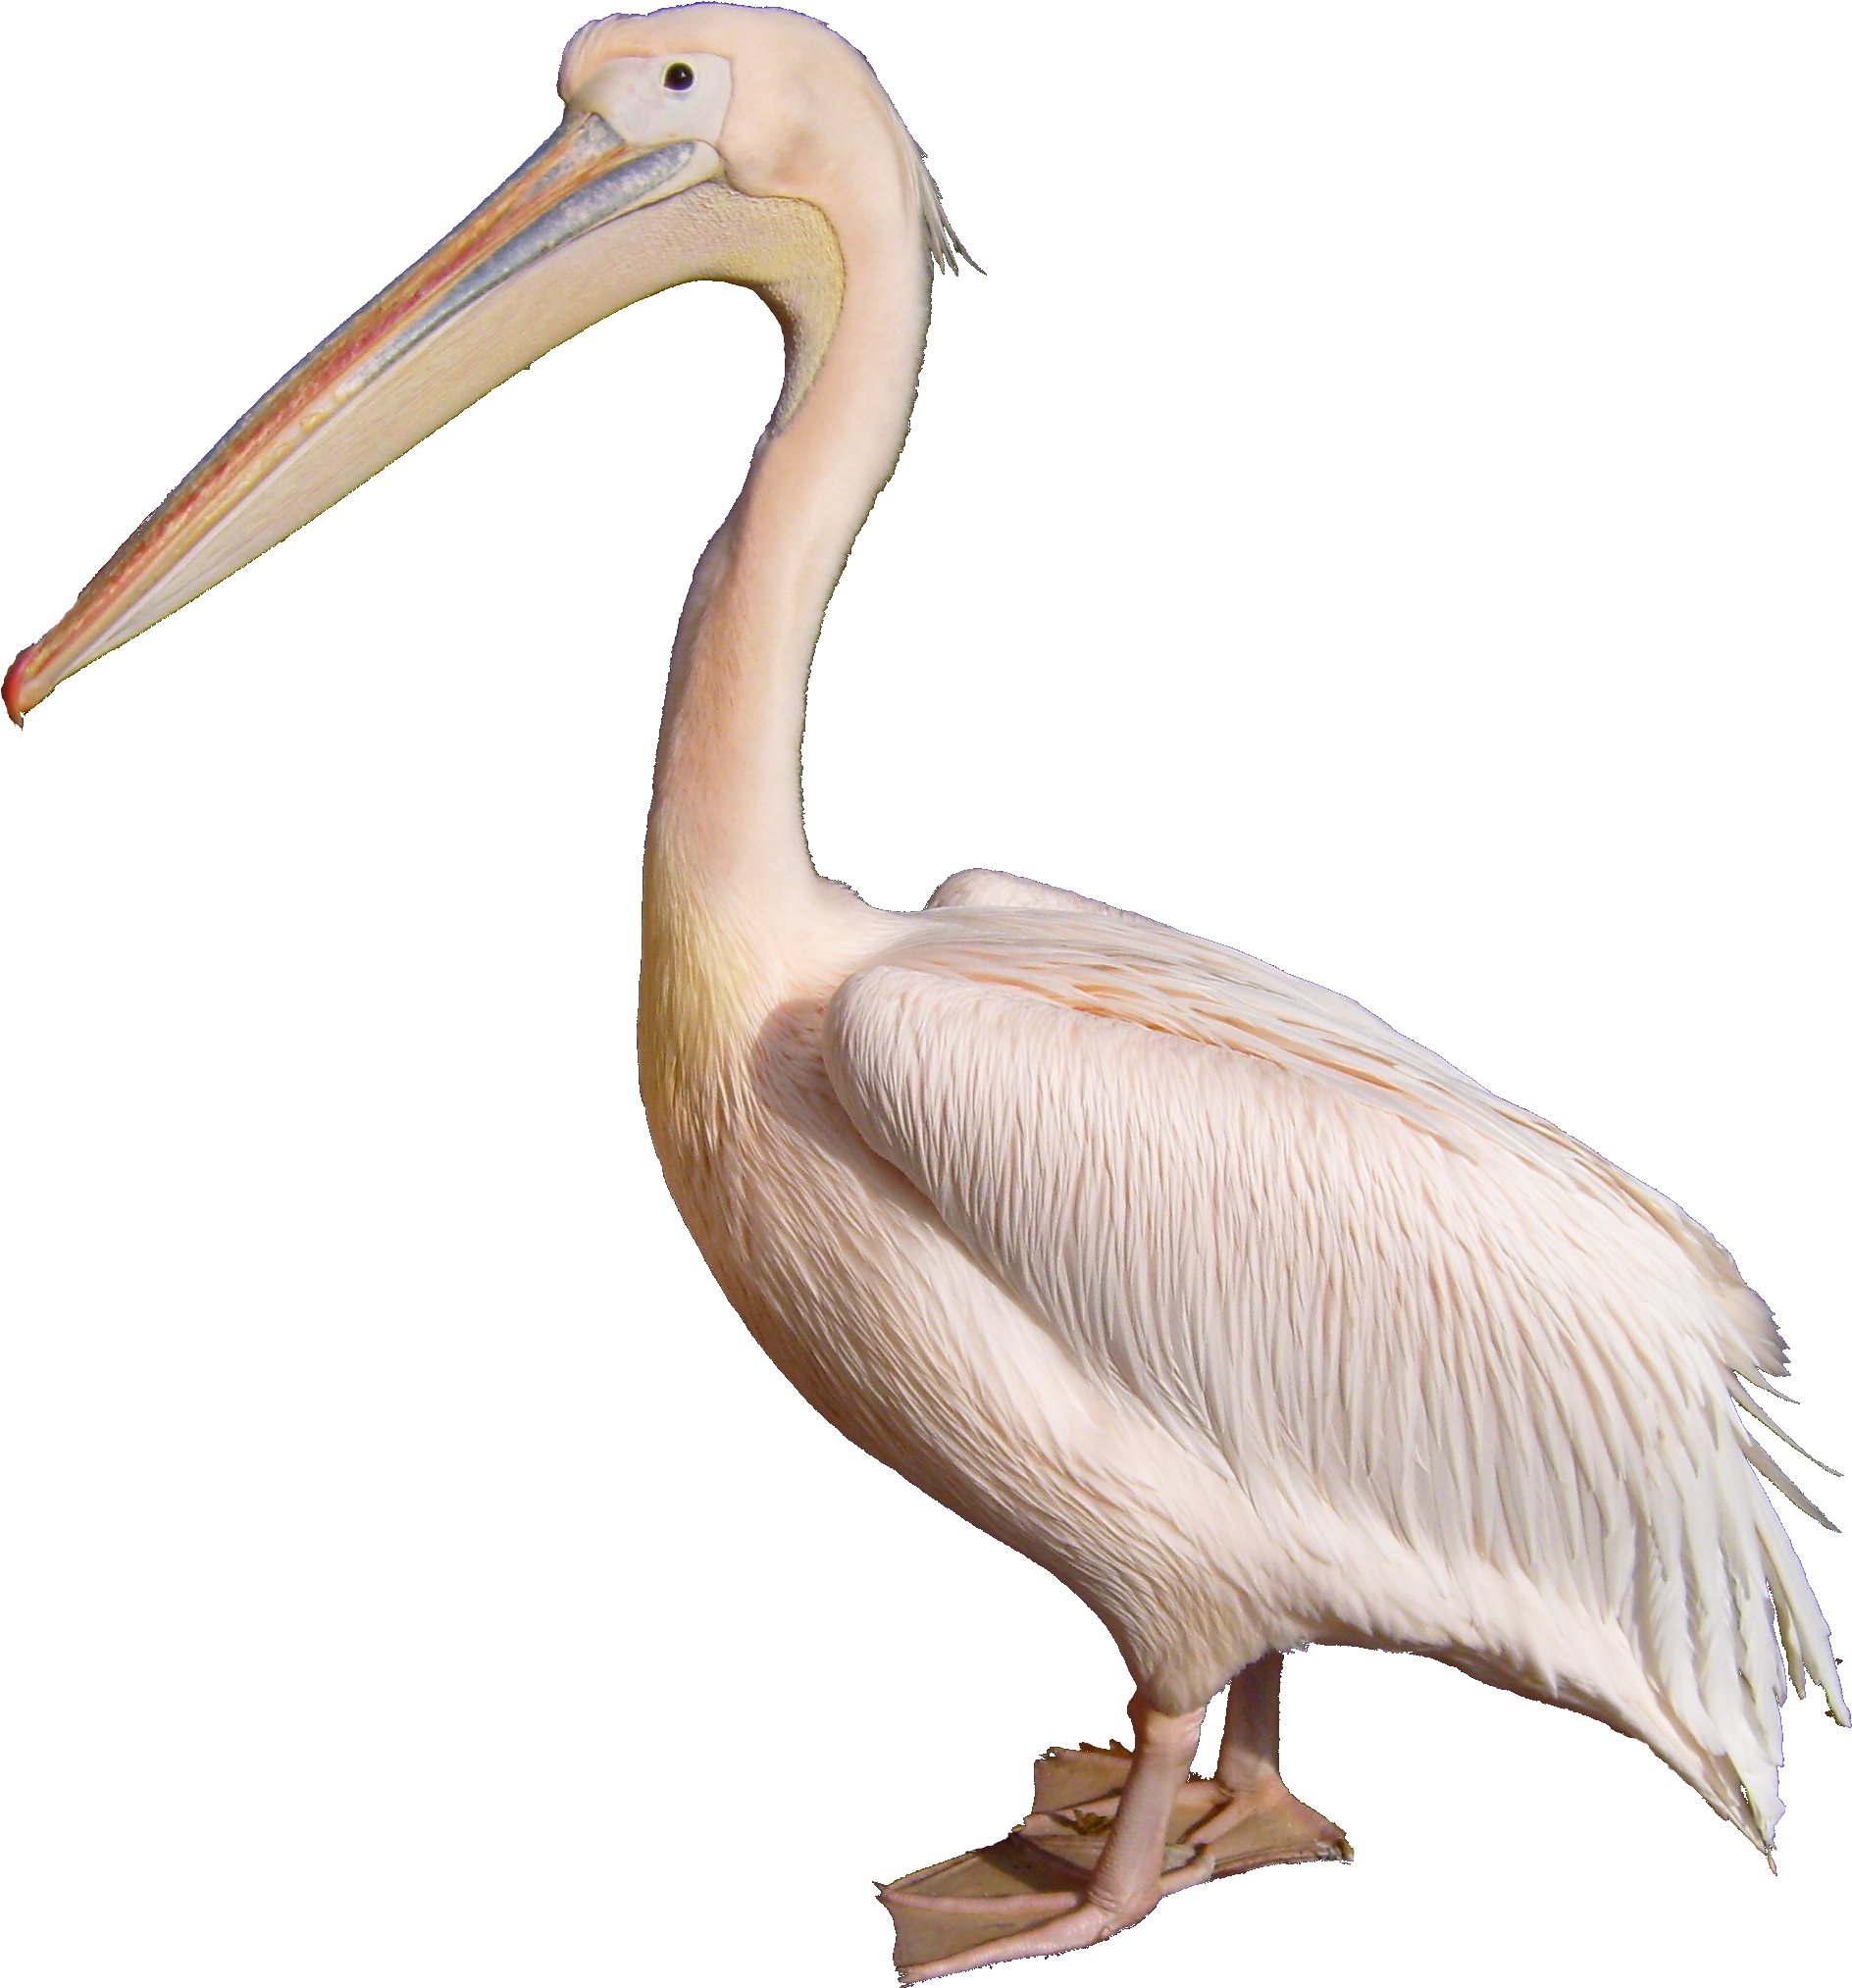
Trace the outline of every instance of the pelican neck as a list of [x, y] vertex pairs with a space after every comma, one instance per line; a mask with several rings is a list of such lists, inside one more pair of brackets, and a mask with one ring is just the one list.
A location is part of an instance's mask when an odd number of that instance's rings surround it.
[[679, 627], [665, 703], [645, 858], [645, 892], [668, 892], [680, 906], [732, 920], [814, 900], [819, 885], [802, 825], [801, 749], [808, 672], [824, 614], [854, 538], [897, 463], [915, 396], [928, 318], [930, 274], [917, 215], [865, 213], [829, 217], [842, 251], [842, 305], [809, 389], [791, 416], [761, 437], [740, 496], [698, 563]]

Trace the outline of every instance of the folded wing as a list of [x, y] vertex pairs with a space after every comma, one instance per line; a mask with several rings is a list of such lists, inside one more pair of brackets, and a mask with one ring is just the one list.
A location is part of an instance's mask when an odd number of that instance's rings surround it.
[[[1358, 1541], [1388, 1531], [1417, 1554], [1460, 1569], [1462, 1594], [1503, 1576], [1624, 1636], [1643, 1675], [1591, 1691], [1759, 1839], [1773, 1823], [1783, 1671], [1838, 1694], [1823, 1621], [1751, 1462], [1804, 1502], [1740, 1428], [1741, 1378], [1783, 1369], [1771, 1318], [1719, 1245], [1675, 1206], [1543, 1121], [1496, 1097], [1356, 1004], [1235, 952], [1023, 881], [968, 872], [942, 892], [917, 940], [848, 980], [833, 1002], [825, 1045], [832, 1081], [864, 1139], [918, 1187], [966, 1247], [1103, 1386], [1125, 1392], [1288, 1532], [1320, 1511]], [[1489, 1619], [1449, 1632], [1546, 1678], [1553, 1659], [1509, 1649], [1518, 1630]], [[1368, 1567], [1345, 1569], [1346, 1615], [1367, 1614]], [[1417, 1642], [1386, 1598], [1364, 1634]]]

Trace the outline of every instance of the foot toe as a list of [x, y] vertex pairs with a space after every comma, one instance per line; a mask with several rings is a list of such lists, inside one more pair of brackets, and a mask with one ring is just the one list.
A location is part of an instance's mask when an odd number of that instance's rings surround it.
[[993, 1918], [1045, 1917], [1062, 1910], [1071, 1910], [1081, 1903], [1082, 1896], [1078, 1891], [1031, 1892], [987, 1896], [932, 1895], [877, 1886], [881, 1902], [893, 1912], [899, 1909], [934, 1913]]
[[1143, 1912], [1129, 1917], [1109, 1912], [1106, 1908], [1088, 1903], [1037, 1925], [995, 1937], [934, 1961], [900, 1967], [900, 1980], [908, 1985], [1020, 1958], [1047, 1957], [1097, 1944], [1144, 1916]]

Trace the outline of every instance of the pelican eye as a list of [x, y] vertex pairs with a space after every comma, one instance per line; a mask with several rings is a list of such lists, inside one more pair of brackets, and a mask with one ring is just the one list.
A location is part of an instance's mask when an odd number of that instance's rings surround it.
[[691, 66], [680, 61], [668, 66], [663, 75], [662, 83], [667, 89], [680, 92], [692, 88], [695, 79]]

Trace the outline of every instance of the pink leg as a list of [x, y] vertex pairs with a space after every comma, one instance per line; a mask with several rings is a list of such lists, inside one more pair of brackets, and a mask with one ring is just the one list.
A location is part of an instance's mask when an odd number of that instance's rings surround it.
[[[1188, 1777], [1205, 1715], [1203, 1708], [1177, 1716], [1160, 1713], [1135, 1696], [1129, 1708], [1134, 1734], [1134, 1757], [1102, 1857], [1085, 1893], [1028, 1895], [1010, 1908], [1055, 1912], [1039, 1924], [987, 1941], [940, 1961], [901, 1969], [901, 1980], [912, 1984], [1017, 1958], [1047, 1956], [1098, 1943], [1143, 1918], [1169, 1893], [1213, 1875], [1214, 1853], [1206, 1851], [1177, 1871], [1163, 1873], [1165, 1843], [1173, 1806]], [[933, 1908], [942, 1902], [900, 1893], [906, 1904]], [[946, 1900], [952, 1910], [968, 1910], [972, 1902]]]
[[[1279, 1775], [1279, 1696], [1283, 1657], [1274, 1652], [1240, 1671], [1229, 1685], [1223, 1736], [1213, 1778], [1232, 1798], [1190, 1832], [1189, 1843], [1215, 1846], [1225, 1870], [1233, 1857], [1240, 1857], [1240, 1867], [1286, 1861], [1349, 1860], [1351, 1853], [1342, 1830], [1291, 1794]], [[1241, 1854], [1244, 1846], [1252, 1849], [1252, 1860]]]
[[1233, 1794], [1278, 1777], [1279, 1696], [1283, 1664], [1282, 1655], [1275, 1651], [1239, 1672], [1228, 1686], [1223, 1736], [1214, 1778]]

